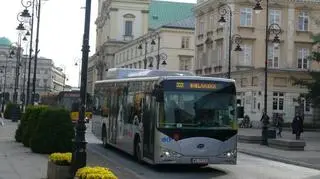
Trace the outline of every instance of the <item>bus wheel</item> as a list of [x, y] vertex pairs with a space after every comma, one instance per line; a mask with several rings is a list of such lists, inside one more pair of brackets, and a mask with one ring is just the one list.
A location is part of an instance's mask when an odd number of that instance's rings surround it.
[[108, 145], [107, 143], [107, 139], [106, 128], [104, 125], [102, 128], [102, 134], [101, 132], [102, 136], [101, 134], [102, 138], [101, 136], [103, 144], [103, 145], [106, 149]]
[[139, 138], [137, 138], [135, 144], [135, 156], [138, 162], [141, 163], [142, 161], [142, 156], [141, 151], [140, 142]]

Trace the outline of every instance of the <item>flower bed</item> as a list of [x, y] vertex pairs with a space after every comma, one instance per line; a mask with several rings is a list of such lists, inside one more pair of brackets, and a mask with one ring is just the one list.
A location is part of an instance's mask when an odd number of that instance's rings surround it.
[[47, 175], [48, 179], [67, 179], [71, 178], [69, 170], [70, 169], [72, 154], [70, 153], [54, 153], [49, 156]]
[[80, 168], [76, 173], [76, 176], [74, 176], [78, 179], [118, 179], [118, 177], [114, 175], [114, 174], [110, 169], [102, 167], [82, 167], [84, 168]]

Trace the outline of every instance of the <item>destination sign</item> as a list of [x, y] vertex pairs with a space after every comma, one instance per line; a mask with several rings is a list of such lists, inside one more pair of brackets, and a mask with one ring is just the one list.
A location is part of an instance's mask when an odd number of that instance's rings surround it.
[[217, 87], [215, 83], [190, 83], [190, 88], [195, 89], [216, 89]]
[[164, 81], [164, 89], [167, 90], [201, 90], [199, 91], [206, 90], [219, 90], [228, 86], [231, 86], [235, 84], [229, 82], [211, 81], [206, 81], [188, 80], [167, 80], [169, 81]]

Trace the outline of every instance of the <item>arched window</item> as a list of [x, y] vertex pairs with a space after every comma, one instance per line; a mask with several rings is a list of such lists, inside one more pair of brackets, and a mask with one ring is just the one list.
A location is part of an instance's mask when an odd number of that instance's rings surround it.
[[133, 23], [135, 19], [135, 16], [132, 14], [126, 14], [122, 17], [124, 17], [124, 36], [133, 36]]

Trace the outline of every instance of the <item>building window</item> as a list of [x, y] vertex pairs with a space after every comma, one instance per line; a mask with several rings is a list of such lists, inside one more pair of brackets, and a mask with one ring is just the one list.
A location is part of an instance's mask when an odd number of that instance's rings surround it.
[[308, 12], [303, 11], [299, 13], [298, 20], [298, 30], [301, 31], [308, 31], [309, 21], [309, 17]]
[[311, 113], [311, 99], [309, 98], [302, 98], [302, 102], [301, 100], [303, 107], [305, 113]]
[[243, 26], [252, 26], [252, 8], [241, 8], [240, 13], [240, 25]]
[[251, 66], [252, 64], [252, 45], [246, 44], [245, 43], [242, 47], [243, 51], [242, 49], [239, 62], [239, 64], [242, 66]]
[[190, 40], [189, 39], [191, 38], [187, 37], [182, 37], [181, 48], [184, 49], [188, 49], [189, 47], [189, 42]]
[[252, 109], [255, 110], [257, 109], [257, 93], [255, 92], [252, 93], [253, 100], [252, 105]]
[[199, 24], [199, 35], [205, 34], [204, 33], [204, 21], [201, 20]]
[[222, 65], [223, 57], [223, 52], [224, 54], [223, 47], [223, 42], [221, 41], [219, 42], [217, 42], [217, 62], [216, 66], [221, 66]]
[[184, 56], [180, 56], [179, 61], [179, 70], [186, 71], [191, 69], [191, 64], [192, 66], [191, 61], [191, 57]]
[[268, 67], [271, 68], [278, 68], [279, 66], [280, 50], [280, 48], [279, 47], [275, 47], [274, 44], [269, 44], [268, 51]]
[[125, 23], [125, 36], [132, 36], [132, 30], [133, 22], [130, 20], [126, 20]]
[[281, 20], [280, 22], [281, 18], [281, 11], [279, 10], [270, 10], [269, 15], [269, 25], [272, 24], [279, 24], [277, 25], [281, 26]]
[[273, 110], [283, 111], [284, 107], [284, 93], [280, 92], [274, 92], [273, 95]]
[[298, 69], [308, 69], [309, 67], [308, 57], [309, 55], [309, 50], [306, 48], [301, 48], [299, 49], [298, 50]]

